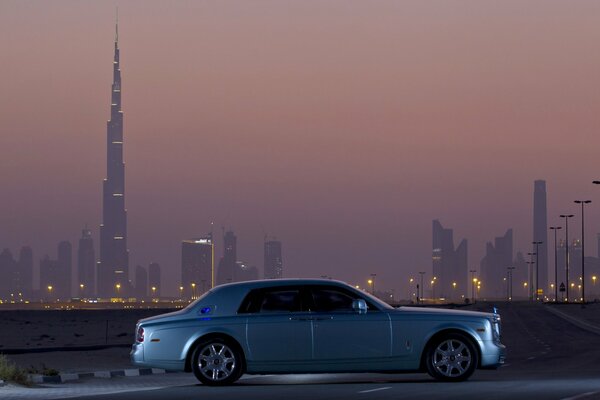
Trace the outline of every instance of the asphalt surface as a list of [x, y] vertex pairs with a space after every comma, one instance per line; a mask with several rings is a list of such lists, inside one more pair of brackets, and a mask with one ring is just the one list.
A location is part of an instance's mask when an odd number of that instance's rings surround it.
[[[549, 312], [541, 305], [520, 303], [516, 304], [501, 304], [499, 308], [503, 321], [503, 340], [509, 351], [506, 365], [495, 371], [477, 371], [468, 382], [454, 383], [439, 383], [424, 374], [354, 374], [245, 376], [233, 386], [216, 388], [199, 385], [190, 374], [170, 374], [160, 377], [143, 387], [135, 387], [136, 380], [144, 377], [123, 379], [121, 388], [108, 394], [96, 396], [84, 396], [84, 392], [73, 398], [92, 400], [111, 399], [202, 399], [370, 399], [471, 399], [600, 399], [600, 336], [577, 327], [565, 320]], [[128, 387], [125, 380], [131, 382]]]

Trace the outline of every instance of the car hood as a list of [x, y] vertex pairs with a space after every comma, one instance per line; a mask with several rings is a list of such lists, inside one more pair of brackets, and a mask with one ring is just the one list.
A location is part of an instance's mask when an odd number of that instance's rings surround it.
[[401, 306], [403, 307], [396, 308], [394, 312], [403, 313], [407, 313], [412, 315], [435, 316], [455, 316], [483, 318], [493, 318], [495, 314], [482, 312], [461, 310], [449, 309], [434, 308], [422, 307], [417, 307]]

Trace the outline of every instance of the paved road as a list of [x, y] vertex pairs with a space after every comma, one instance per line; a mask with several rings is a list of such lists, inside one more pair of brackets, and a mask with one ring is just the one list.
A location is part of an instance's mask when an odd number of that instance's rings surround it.
[[[246, 376], [231, 387], [215, 388], [198, 385], [192, 376], [184, 374], [169, 374], [146, 381], [146, 385], [140, 386], [140, 382], [149, 377], [129, 378], [118, 381], [121, 386], [110, 394], [82, 397], [84, 393], [90, 394], [102, 392], [93, 390], [70, 394], [86, 400], [123, 399], [166, 399], [170, 400], [198, 398], [205, 399], [309, 399], [448, 399], [600, 399], [600, 336], [583, 330], [546, 311], [542, 305], [521, 304], [500, 304], [500, 309], [503, 319], [503, 341], [509, 349], [508, 364], [497, 371], [479, 371], [467, 382], [450, 384], [435, 382], [425, 374], [390, 375], [378, 374], [286, 375], [280, 376]], [[47, 393], [45, 399], [56, 398], [57, 393]], [[82, 382], [80, 388], [85, 389], [86, 383]], [[117, 393], [122, 390], [130, 391]]]

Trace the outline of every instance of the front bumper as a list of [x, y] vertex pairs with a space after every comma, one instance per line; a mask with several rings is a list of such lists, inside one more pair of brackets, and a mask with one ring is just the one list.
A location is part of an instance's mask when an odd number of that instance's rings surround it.
[[496, 369], [505, 363], [506, 355], [506, 348], [503, 344], [492, 341], [484, 341], [482, 346], [480, 368], [485, 369]]

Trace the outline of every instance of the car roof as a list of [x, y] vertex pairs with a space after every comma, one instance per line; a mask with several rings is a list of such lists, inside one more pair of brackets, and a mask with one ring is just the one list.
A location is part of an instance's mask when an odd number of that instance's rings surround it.
[[282, 278], [278, 279], [268, 279], [230, 283], [217, 286], [212, 290], [216, 290], [228, 288], [234, 288], [250, 290], [260, 288], [274, 287], [279, 286], [302, 285], [325, 285], [348, 286], [348, 284], [341, 281], [330, 279], [317, 279], [295, 278]]

